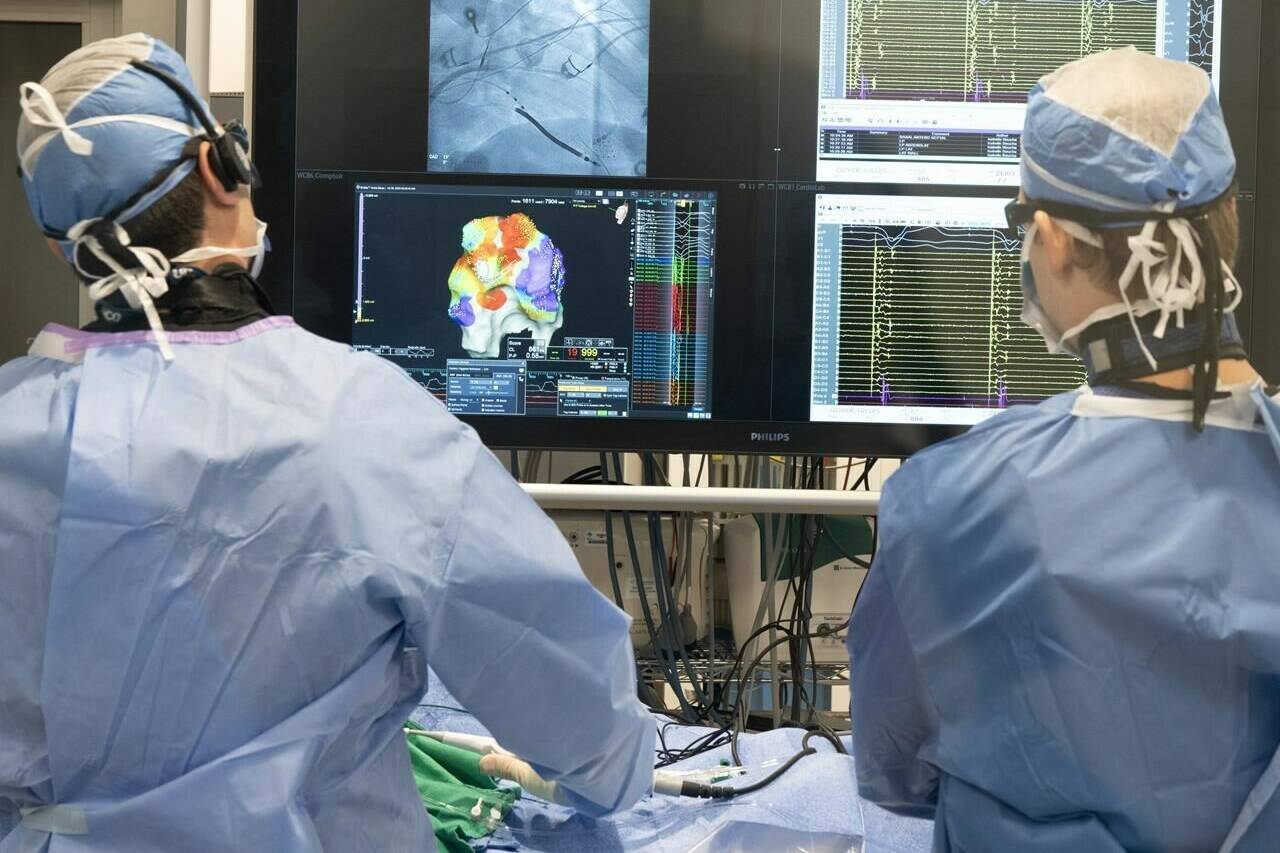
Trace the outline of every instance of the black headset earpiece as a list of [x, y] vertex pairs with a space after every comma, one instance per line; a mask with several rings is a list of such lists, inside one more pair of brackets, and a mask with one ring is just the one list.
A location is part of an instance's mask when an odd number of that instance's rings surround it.
[[252, 185], [252, 180], [249, 176], [247, 168], [243, 167], [241, 159], [244, 156], [234, 138], [225, 133], [221, 136], [211, 140], [210, 163], [215, 175], [220, 179], [224, 188], [230, 192], [242, 185]]
[[202, 101], [178, 78], [166, 70], [141, 60], [132, 60], [131, 64], [136, 68], [157, 78], [177, 94], [197, 117], [205, 131], [206, 141], [211, 143], [209, 160], [213, 171], [226, 191], [231, 192], [242, 186], [257, 187], [259, 182], [256, 172], [246, 152], [235, 137], [213, 121]]

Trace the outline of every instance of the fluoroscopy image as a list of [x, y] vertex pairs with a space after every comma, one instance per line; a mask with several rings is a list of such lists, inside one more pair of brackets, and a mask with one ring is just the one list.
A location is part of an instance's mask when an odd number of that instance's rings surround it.
[[433, 0], [430, 5], [429, 172], [644, 176], [646, 172], [650, 20], [650, 0]]
[[523, 212], [504, 217], [492, 216], [473, 220], [465, 225], [462, 234], [463, 255], [457, 262], [448, 281], [450, 294], [449, 317], [462, 328], [464, 348], [471, 357], [497, 359], [503, 335], [526, 331], [531, 332], [534, 339], [545, 346], [564, 325], [564, 307], [561, 299], [566, 279], [564, 256], [548, 235], [541, 233], [532, 219]]

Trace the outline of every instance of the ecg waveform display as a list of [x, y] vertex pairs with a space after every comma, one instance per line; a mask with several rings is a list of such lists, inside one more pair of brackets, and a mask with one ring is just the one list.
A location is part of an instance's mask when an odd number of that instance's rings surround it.
[[1175, 60], [1195, 63], [1218, 79], [1221, 0], [822, 0], [817, 162], [816, 176], [821, 181], [1016, 186], [1027, 93], [1039, 80], [1061, 66], [1097, 52], [1129, 46]]
[[709, 399], [710, 329], [714, 281], [714, 202], [680, 200], [665, 208], [640, 207], [633, 236], [634, 361], [633, 366], [632, 404], [634, 408], [673, 407], [693, 412], [707, 411]]
[[1099, 51], [1131, 45], [1148, 52], [1156, 52], [1158, 0], [1083, 0], [1079, 2], [1032, 0], [847, 0], [846, 99], [923, 100], [1022, 103], [1029, 88], [1041, 77], [1065, 63]]
[[1049, 354], [1038, 334], [1021, 323], [1020, 240], [997, 229], [903, 226], [839, 225], [819, 228], [817, 251], [818, 269], [815, 336], [831, 339], [815, 343], [815, 354], [827, 353], [827, 364], [815, 363], [815, 403], [829, 407], [911, 407], [924, 412], [941, 408], [1002, 409], [1011, 405], [1034, 403], [1084, 384], [1085, 372], [1077, 359]]
[[1218, 23], [1216, 6], [1219, 0], [1189, 0], [1187, 15], [1188, 30], [1187, 35], [1187, 60], [1211, 74], [1216, 76], [1217, 68], [1217, 51], [1215, 45], [1215, 34]]

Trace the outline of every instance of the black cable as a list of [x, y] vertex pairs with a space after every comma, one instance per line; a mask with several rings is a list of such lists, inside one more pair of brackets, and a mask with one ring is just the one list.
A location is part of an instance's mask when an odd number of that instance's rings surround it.
[[606, 471], [597, 466], [591, 466], [575, 472], [564, 479], [561, 484], [570, 485], [596, 484], [615, 485], [625, 485], [625, 483], [611, 478]]
[[[710, 708], [685, 646], [683, 631], [667, 569], [667, 561], [661, 527], [661, 517], [656, 513], [648, 513], [648, 518], [651, 552], [656, 587], [655, 593], [659, 601], [659, 611], [671, 642], [671, 651], [679, 657], [698, 701], [699, 719], [710, 719], [719, 722]], [[656, 462], [651, 454], [646, 454], [642, 457], [645, 464], [645, 479], [650, 482], [656, 479]]]
[[[1204, 254], [1205, 286], [1204, 300], [1207, 317], [1200, 357], [1195, 364], [1193, 374], [1193, 427], [1197, 433], [1203, 432], [1208, 410], [1218, 386], [1221, 331], [1224, 314], [1224, 296], [1221, 260], [1217, 244], [1209, 227], [1207, 214], [1203, 214], [1194, 220], [1194, 227]], [[1182, 271], [1174, 269], [1171, 274], [1177, 277]]]
[[[656, 651], [658, 647], [658, 640], [643, 583], [639, 577], [638, 556], [633, 540], [630, 544], [633, 572], [638, 585], [638, 594], [641, 605], [642, 615], [651, 645]], [[622, 595], [617, 573], [618, 564], [613, 533], [612, 512], [606, 512], [606, 541], [611, 578], [616, 598], [621, 608]], [[669, 684], [679, 685], [678, 678], [673, 678], [674, 674], [665, 660], [661, 661], [664, 673], [664, 680]], [[601, 467], [608, 480], [608, 462], [605, 453], [600, 452]], [[619, 461], [618, 473], [621, 480], [622, 470]], [[628, 525], [625, 530], [630, 538], [631, 531]], [[676, 694], [681, 695], [678, 689]]]
[[823, 731], [810, 731], [803, 736], [801, 749], [772, 773], [763, 779], [741, 788], [690, 782], [683, 783], [680, 796], [708, 799], [731, 799], [756, 792], [774, 783], [805, 757], [815, 754], [819, 751], [809, 744], [814, 737], [821, 737], [830, 741], [841, 754], [846, 752], [834, 733]]
[[803, 745], [807, 745], [809, 740], [813, 737], [821, 737], [827, 740], [831, 743], [838, 754], [849, 754], [847, 750], [837, 734], [829, 729], [825, 728], [811, 731], [804, 736]]
[[[807, 652], [812, 685], [812, 697], [806, 696], [810, 719], [817, 720], [818, 712], [815, 704], [818, 697], [818, 675], [816, 663], [816, 655], [810, 634], [813, 614], [812, 607], [814, 576], [818, 568], [817, 562], [818, 544], [825, 533], [825, 518], [820, 516], [811, 516], [812, 535], [807, 541], [808, 551], [804, 563], [807, 567], [805, 577], [803, 607], [803, 619], [800, 625], [802, 632], [806, 635], [805, 646], [802, 650], [801, 665], [805, 663], [805, 652]], [[824, 490], [826, 485], [823, 461], [821, 457], [815, 457], [812, 461], [812, 477], [814, 488]]]
[[850, 490], [857, 491], [869, 486], [870, 475], [880, 460], [879, 458], [867, 458], [864, 463], [863, 472], [855, 482]]
[[722, 730], [716, 730], [705, 733], [697, 738], [685, 747], [674, 749], [669, 748], [666, 743], [666, 729], [680, 723], [672, 722], [666, 724], [659, 729], [658, 734], [660, 745], [658, 753], [658, 761], [655, 765], [655, 769], [661, 769], [679, 762], [684, 761], [723, 746], [729, 742], [729, 736], [727, 732]]
[[758, 791], [771, 784], [783, 775], [802, 759], [817, 752], [815, 749], [806, 746], [764, 779], [745, 787], [728, 789], [730, 798], [740, 796]]
[[[817, 544], [824, 532], [822, 516], [803, 516], [787, 518], [787, 534], [799, 526], [798, 541], [792, 542], [788, 536], [787, 548], [791, 587], [794, 591], [790, 620], [794, 638], [789, 644], [791, 679], [790, 720], [797, 721], [801, 716], [801, 701], [806, 705], [810, 720], [817, 717], [817, 668], [811, 663], [816, 656], [813, 652], [812, 639], [809, 635], [812, 619], [813, 574], [816, 570]], [[824, 462], [820, 456], [804, 459], [799, 475], [799, 486], [811, 490], [824, 488]], [[806, 690], [803, 679], [807, 667], [811, 671], [812, 690]], [[778, 685], [780, 703], [782, 685]]]
[[625, 606], [618, 574], [618, 563], [616, 559], [615, 545], [613, 534], [612, 512], [606, 510], [604, 514], [606, 533], [607, 557], [612, 589], [617, 607], [625, 612]]
[[661, 622], [660, 630], [665, 636], [666, 647], [658, 651], [664, 654], [678, 657], [684, 665], [685, 671], [696, 691], [698, 684], [691, 663], [688, 659], [683, 642], [683, 633], [675, 610], [662, 540], [661, 522], [656, 513], [646, 513], [650, 544], [651, 572], [654, 580], [658, 611]]
[[518, 451], [512, 450], [510, 453], [510, 469], [512, 477], [518, 482], [521, 480], [520, 466], [518, 454]]
[[[721, 709], [736, 678], [739, 690], [733, 700], [729, 722], [706, 733], [683, 749], [668, 749], [663, 736], [658, 766], [665, 766], [721, 746], [728, 739], [734, 759], [740, 763], [737, 747], [741, 718], [749, 701], [751, 677], [767, 655], [777, 646], [787, 643], [793, 647], [792, 670], [793, 697], [806, 705], [812, 719], [816, 718], [817, 670], [813, 668], [810, 686], [805, 684], [803, 668], [806, 652], [809, 661], [816, 659], [812, 644], [814, 638], [828, 635], [832, 629], [810, 631], [812, 584], [817, 542], [822, 530], [822, 519], [807, 516], [800, 535], [786, 543], [786, 557], [791, 569], [787, 587], [794, 595], [789, 616], [761, 626], [741, 644], [732, 667], [722, 682], [717, 681], [712, 703], [703, 702], [704, 709]], [[788, 475], [790, 485], [814, 487], [823, 483], [822, 460], [808, 460], [799, 467], [792, 459]], [[742, 668], [747, 650], [761, 634], [780, 630], [784, 636], [766, 646], [746, 668]], [[819, 724], [815, 735], [829, 739], [835, 747], [843, 751], [843, 746], [829, 729]], [[784, 517], [784, 534], [790, 537], [796, 518]], [[834, 628], [837, 633], [847, 627], [847, 622]], [[781, 690], [785, 685], [774, 685], [774, 690]], [[661, 559], [655, 559], [655, 564], [662, 565]]]
[[[683, 693], [678, 674], [671, 660], [664, 654], [658, 636], [640, 568], [640, 562], [629, 512], [623, 514], [624, 528], [634, 579], [651, 645], [663, 669], [666, 681], [671, 686], [684, 713], [688, 715], [686, 722], [697, 722], [697, 717]], [[612, 455], [619, 481], [623, 479], [623, 468], [620, 454], [615, 451]]]
[[[783, 534], [790, 539], [796, 522], [801, 522], [800, 535], [785, 544], [785, 557], [791, 570], [783, 603], [785, 610], [788, 595], [792, 596], [790, 616], [762, 626], [743, 642], [725, 681], [725, 688], [731, 688], [737, 677], [738, 690], [733, 702], [731, 723], [707, 733], [682, 750], [666, 750], [664, 737], [663, 766], [722, 745], [727, 735], [735, 763], [742, 763], [738, 750], [739, 722], [748, 703], [752, 676], [773, 649], [785, 643], [792, 647], [793, 720], [799, 717], [797, 703], [804, 699], [812, 718], [816, 718], [817, 669], [812, 667], [811, 690], [806, 690], [803, 669], [806, 651], [810, 662], [816, 658], [812, 644], [813, 639], [845, 630], [850, 622], [815, 632], [810, 629], [812, 588], [818, 542], [824, 529], [821, 517], [784, 518]], [[847, 752], [836, 734], [818, 723], [816, 728], [806, 731], [803, 750], [764, 780], [741, 789], [685, 783], [684, 795], [722, 799], [757, 791], [775, 781], [807, 755], [817, 751], [808, 745], [814, 737], [825, 738], [839, 753]], [[822, 459], [806, 461], [798, 473], [792, 461], [789, 476], [792, 487], [802, 484], [812, 488], [823, 484]], [[766, 645], [743, 670], [742, 665], [748, 648], [761, 634], [779, 630], [785, 635]], [[857, 486], [861, 487], [875, 463], [868, 462]], [[726, 694], [721, 693], [715, 704], [719, 706]], [[779, 692], [783, 685], [772, 686]]]
[[[737, 720], [741, 713], [741, 704], [748, 694], [740, 681], [740, 689], [734, 701], [732, 711], [732, 721], [706, 733], [684, 750], [670, 750], [669, 755], [661, 758], [657, 766], [664, 767], [677, 761], [690, 758], [729, 743], [735, 761], [741, 761], [737, 751], [737, 737], [741, 732], [737, 730]], [[731, 685], [742, 666], [747, 649], [758, 637], [767, 632], [777, 630], [789, 635], [790, 629], [780, 621], [763, 625], [750, 635], [741, 646], [735, 658], [735, 662], [725, 681], [726, 686]], [[662, 709], [664, 714], [681, 723], [687, 722], [684, 718]], [[819, 732], [830, 737], [830, 731], [822, 727]], [[825, 636], [828, 631], [818, 631], [813, 636]], [[836, 627], [837, 632], [843, 628]], [[757, 661], [753, 666], [759, 666]]]
[[[747, 650], [751, 643], [759, 636], [767, 631], [775, 630], [790, 631], [787, 627], [779, 623], [771, 623], [762, 626], [753, 633], [741, 646], [736, 656], [734, 665], [731, 669], [725, 681], [726, 688], [732, 684], [735, 675], [741, 667]], [[731, 712], [732, 716], [729, 722], [723, 724], [717, 729], [703, 736], [709, 738], [728, 736], [735, 728], [738, 715], [739, 702], [744, 692], [740, 689], [735, 699]], [[692, 754], [699, 754], [713, 748], [724, 745], [723, 740]], [[718, 707], [724, 697], [723, 692], [715, 703]], [[686, 721], [668, 712], [668, 715], [682, 722]], [[693, 755], [685, 755], [686, 758]]]
[[599, 465], [587, 467], [579, 470], [569, 475], [562, 480], [562, 484], [578, 484], [594, 482], [600, 482], [604, 477], [603, 470]]
[[[794, 639], [791, 635], [773, 641], [766, 645], [742, 673], [740, 683], [744, 684], [749, 683], [752, 672], [757, 668], [772, 649], [784, 643], [789, 643]], [[814, 633], [813, 636], [826, 636], [832, 633], [838, 633], [848, 627], [850, 620], [846, 620], [841, 625]], [[734, 740], [731, 744], [731, 750], [735, 763], [741, 763], [736, 744], [737, 732], [735, 732]], [[741, 713], [738, 709], [744, 694], [740, 689], [735, 705], [736, 717]]]

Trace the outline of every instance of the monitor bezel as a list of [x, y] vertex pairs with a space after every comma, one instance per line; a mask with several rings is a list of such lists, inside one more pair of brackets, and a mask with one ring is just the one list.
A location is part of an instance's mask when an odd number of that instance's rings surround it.
[[[488, 417], [464, 418], [493, 449], [598, 450], [602, 449], [683, 452], [773, 453], [870, 457], [903, 457], [967, 431], [964, 427], [917, 424], [862, 424], [753, 420], [615, 420]], [[298, 0], [254, 4], [254, 43], [252, 121], [254, 156], [266, 184], [253, 195], [259, 216], [270, 223], [274, 249], [263, 284], [279, 308], [293, 313], [294, 183], [296, 179]], [[1241, 213], [1245, 250], [1241, 257], [1242, 278], [1255, 280], [1256, 264], [1252, 250], [1258, 177], [1258, 119], [1261, 53], [1261, 0], [1232, 0], [1233, 21], [1223, 31], [1223, 100], [1241, 160]], [[1247, 334], [1262, 323], [1246, 306], [1240, 319]], [[497, 182], [510, 183], [512, 176], [491, 176]], [[975, 193], [990, 193], [992, 188], [972, 188]], [[426, 172], [415, 180], [432, 181]], [[306, 328], [306, 317], [298, 320]]]

